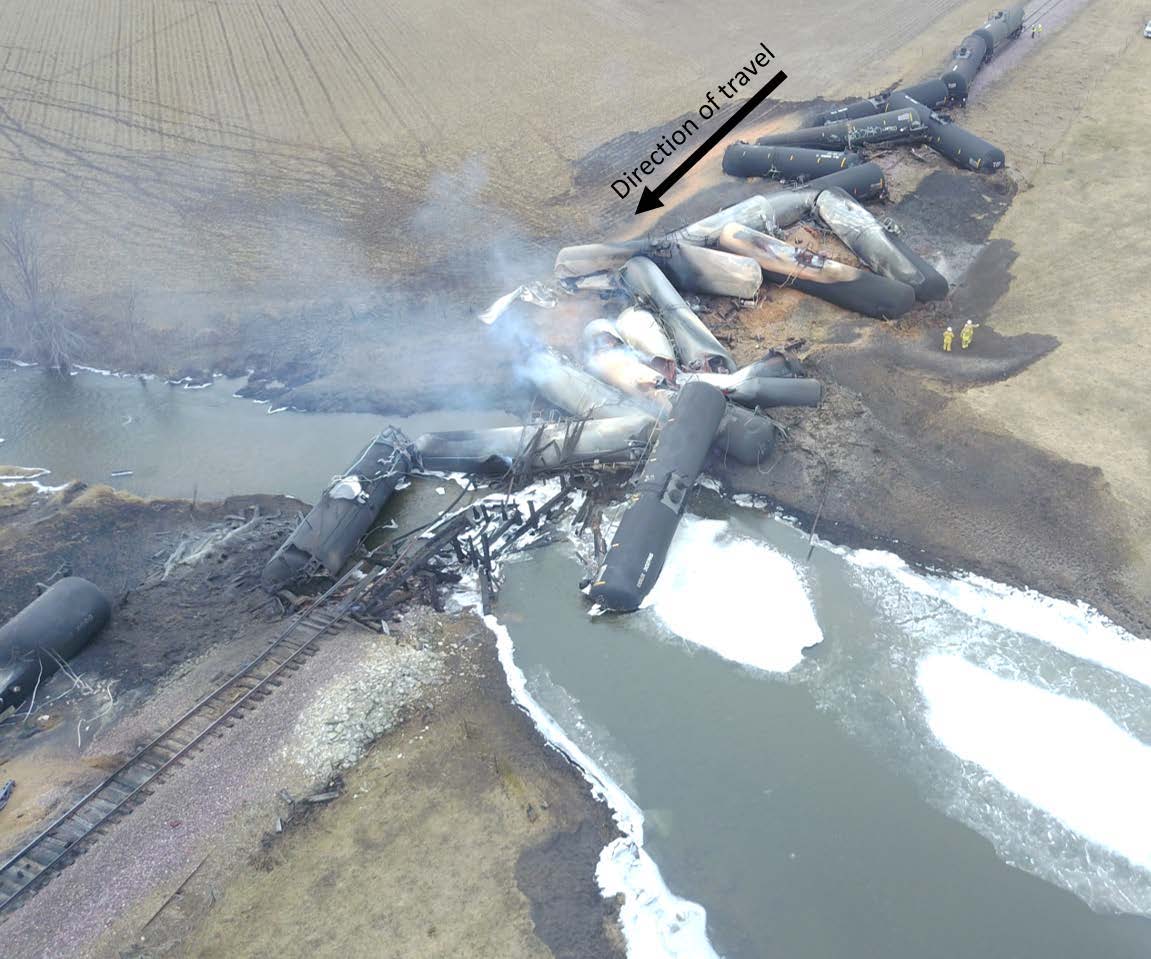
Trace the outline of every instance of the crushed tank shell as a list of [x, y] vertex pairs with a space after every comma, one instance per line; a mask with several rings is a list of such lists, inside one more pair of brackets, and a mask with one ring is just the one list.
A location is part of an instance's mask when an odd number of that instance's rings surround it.
[[781, 285], [785, 284], [843, 307], [870, 316], [882, 318], [897, 318], [911, 309], [915, 302], [915, 291], [907, 284], [852, 267], [817, 254], [813, 255], [799, 250], [784, 242], [745, 227], [730, 225], [720, 235], [720, 248], [755, 258], [760, 264], [767, 278]]
[[737, 367], [730, 353], [714, 336], [690, 308], [656, 263], [646, 257], [634, 257], [625, 264], [620, 273], [620, 281], [632, 294], [653, 306], [674, 341], [681, 364], [689, 369], [734, 371]]
[[766, 146], [744, 143], [735, 143], [726, 148], [723, 158], [723, 171], [729, 175], [744, 177], [764, 177], [776, 179], [805, 181], [857, 165], [863, 161], [857, 153], [821, 150], [790, 146]]
[[560, 278], [573, 278], [593, 275], [597, 273], [617, 271], [632, 256], [645, 254], [652, 246], [648, 239], [613, 243], [582, 244], [564, 247], [558, 252], [554, 267], [554, 275]]
[[623, 347], [627, 345], [613, 321], [605, 318], [599, 318], [588, 323], [582, 332], [581, 339], [585, 355], [589, 355], [602, 349]]
[[852, 150], [856, 145], [898, 142], [917, 142], [924, 137], [926, 129], [923, 119], [924, 109], [912, 107], [899, 107], [880, 114], [760, 137], [756, 142], [761, 145], [792, 145], [811, 148], [821, 148], [837, 150]]
[[[654, 421], [666, 418], [678, 393], [669, 389], [658, 389], [645, 398], [628, 397], [575, 366], [570, 361], [547, 350], [535, 355], [536, 362], [530, 364], [541, 387], [539, 391], [552, 405], [574, 416], [626, 418], [637, 414], [650, 417]], [[724, 462], [731, 461], [750, 466], [760, 465], [770, 456], [778, 437], [774, 422], [768, 417], [729, 403], [716, 440], [716, 450]]]
[[80, 577], [66, 577], [57, 581], [0, 628], [0, 711], [23, 702], [32, 691], [37, 681], [42, 683], [59, 668], [57, 658], [66, 661], [75, 656], [102, 631], [111, 619], [111, 604], [105, 593], [93, 583]]
[[636, 414], [627, 417], [476, 430], [435, 432], [421, 435], [414, 443], [424, 469], [432, 471], [503, 474], [518, 457], [531, 469], [551, 469], [577, 466], [593, 462], [622, 463], [634, 461], [646, 446], [655, 421], [647, 415]]
[[730, 386], [716, 379], [726, 374], [683, 374], [683, 382], [705, 382], [720, 389], [728, 400], [750, 409], [764, 409], [788, 406], [818, 406], [822, 398], [822, 386], [817, 380], [802, 378], [752, 377]]
[[801, 191], [784, 191], [766, 195], [756, 194], [705, 218], [695, 222], [671, 234], [668, 238], [696, 245], [710, 245], [723, 227], [731, 223], [737, 223], [761, 230], [768, 230], [789, 225], [810, 213], [810, 198]]
[[592, 375], [629, 396], [644, 397], [650, 396], [654, 390], [666, 384], [665, 378], [649, 366], [630, 348], [617, 348], [597, 351], [588, 357], [585, 366]]
[[675, 362], [675, 354], [671, 341], [652, 313], [641, 308], [632, 306], [622, 310], [615, 321], [616, 329], [627, 343], [642, 356], [653, 359]]
[[754, 298], [762, 283], [762, 276], [757, 264], [748, 258], [705, 247], [676, 243], [650, 255], [676, 287], [683, 292], [748, 299]]
[[547, 402], [570, 415], [603, 418], [626, 416], [636, 414], [638, 407], [620, 392], [551, 350], [539, 350], [526, 357], [522, 370], [524, 377]]
[[780, 406], [818, 406], [822, 398], [822, 387], [818, 381], [804, 377], [798, 363], [791, 363], [781, 354], [774, 351], [765, 357], [743, 367], [734, 374], [695, 373], [682, 375], [683, 382], [705, 382], [721, 390], [726, 399], [749, 408], [768, 408]]
[[907, 284], [914, 289], [918, 300], [939, 299], [946, 295], [948, 287], [945, 279], [920, 257], [894, 242], [893, 236], [878, 222], [872, 214], [841, 189], [823, 190], [816, 199], [815, 208], [817, 215], [862, 262], [876, 273]]
[[602, 565], [589, 591], [590, 598], [604, 609], [622, 612], [637, 610], [659, 577], [673, 536], [687, 504], [688, 496], [698, 477], [726, 410], [722, 393], [704, 383], [690, 383], [680, 391], [669, 419], [662, 428], [637, 484], [637, 494], [624, 512]]

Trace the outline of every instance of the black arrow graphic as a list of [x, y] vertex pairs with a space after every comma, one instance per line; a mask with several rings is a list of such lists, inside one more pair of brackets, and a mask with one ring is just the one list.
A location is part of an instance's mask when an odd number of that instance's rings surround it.
[[774, 91], [787, 77], [783, 71], [779, 71], [731, 116], [698, 148], [654, 190], [644, 187], [635, 211], [636, 215], [664, 206], [660, 198], [666, 191], [677, 182], [760, 103]]

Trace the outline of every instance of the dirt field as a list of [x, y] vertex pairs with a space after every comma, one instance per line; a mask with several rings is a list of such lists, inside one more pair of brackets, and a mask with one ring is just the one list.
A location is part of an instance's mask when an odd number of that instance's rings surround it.
[[691, 109], [764, 40], [791, 75], [782, 97], [802, 100], [849, 81], [877, 54], [914, 36], [955, 4], [831, 3], [773, 9], [743, 0], [718, 13], [687, 3], [504, 4], [492, 7], [351, 0], [168, 4], [155, 0], [116, 0], [96, 14], [75, 0], [19, 0], [0, 11], [0, 191], [11, 196], [33, 189], [55, 268], [77, 294], [119, 296], [130, 282], [146, 294], [216, 295], [244, 287], [272, 298], [387, 282], [436, 260], [441, 285], [462, 274], [513, 268], [572, 225], [600, 231], [603, 211], [618, 204], [606, 181], [596, 189], [572, 191], [573, 161], [622, 132], [647, 129]]
[[[1146, 221], [1151, 116], [1142, 106], [1151, 72], [1151, 45], [1138, 28], [1146, 10], [1135, 3], [1100, 0], [1065, 30], [1050, 37], [1050, 47], [1028, 72], [996, 89], [970, 112], [972, 121], [1003, 146], [1029, 184], [991, 234], [993, 240], [1009, 244], [1015, 255], [1009, 288], [995, 306], [993, 324], [999, 333], [1044, 332], [1059, 337], [1060, 348], [1011, 381], [970, 390], [950, 414], [992, 431], [1010, 434], [1066, 460], [1099, 468], [1112, 495], [1122, 504], [1129, 551], [1123, 558], [1125, 578], [1134, 594], [1151, 584], [1151, 397], [1143, 358], [1151, 349], [1151, 329], [1146, 321], [1151, 292], [1151, 240]], [[1029, 105], [1039, 97], [1046, 108], [1037, 114]]]

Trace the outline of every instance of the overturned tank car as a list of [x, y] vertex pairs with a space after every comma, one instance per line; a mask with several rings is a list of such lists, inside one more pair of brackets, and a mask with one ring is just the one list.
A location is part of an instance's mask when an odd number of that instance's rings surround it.
[[261, 578], [262, 586], [271, 593], [320, 570], [336, 576], [372, 526], [400, 483], [405, 480], [413, 464], [410, 444], [400, 431], [388, 428], [375, 437], [346, 472], [334, 478], [317, 503], [265, 566]]
[[88, 580], [78, 577], [67, 577], [57, 581], [0, 628], [0, 712], [21, 704], [68, 660], [85, 648], [107, 625], [111, 617], [111, 604], [104, 592]]
[[802, 182], [861, 164], [862, 158], [856, 153], [822, 150], [799, 147], [777, 147], [739, 142], [731, 145], [726, 149], [723, 158], [723, 171], [729, 175], [743, 177], [761, 177]]
[[534, 472], [570, 468], [596, 463], [617, 464], [638, 461], [647, 447], [655, 423], [651, 417], [637, 413], [631, 416], [558, 422], [478, 430], [434, 432], [421, 435], [415, 442], [419, 465], [426, 471], [503, 474], [520, 462], [526, 471]]
[[686, 508], [689, 494], [701, 471], [725, 412], [725, 402], [719, 390], [705, 383], [693, 382], [683, 387], [676, 400], [669, 421], [663, 426], [637, 486], [637, 494], [623, 514], [603, 563], [588, 591], [591, 600], [606, 610], [625, 612], [637, 609], [660, 575], [675, 531]]
[[922, 108], [889, 106], [889, 110], [883, 113], [785, 132], [766, 135], [756, 140], [759, 145], [790, 145], [811, 148], [849, 151], [862, 144], [918, 142], [924, 138], [926, 131]]

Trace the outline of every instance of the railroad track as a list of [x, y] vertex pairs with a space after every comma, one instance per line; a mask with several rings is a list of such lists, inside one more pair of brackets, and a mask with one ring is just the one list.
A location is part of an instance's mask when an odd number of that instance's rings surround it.
[[[318, 639], [341, 628], [354, 602], [390, 571], [362, 562], [355, 565], [303, 612], [296, 615], [266, 650], [187, 711], [154, 740], [138, 752], [0, 866], [0, 918], [44, 884], [89, 847], [106, 827], [138, 806], [165, 775], [188, 759], [211, 735], [222, 733], [256, 706], [318, 650]], [[354, 579], [353, 587], [344, 594], [343, 589]]]

